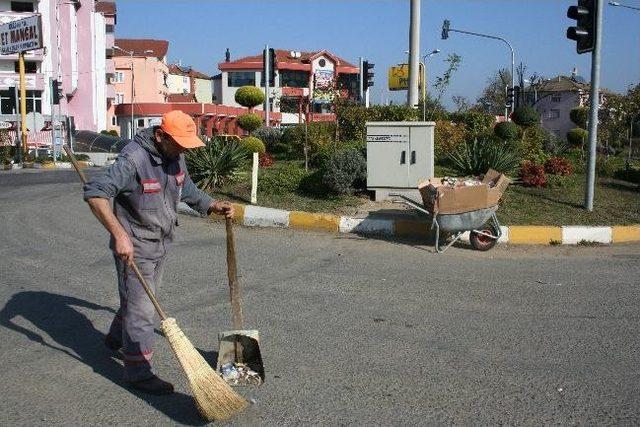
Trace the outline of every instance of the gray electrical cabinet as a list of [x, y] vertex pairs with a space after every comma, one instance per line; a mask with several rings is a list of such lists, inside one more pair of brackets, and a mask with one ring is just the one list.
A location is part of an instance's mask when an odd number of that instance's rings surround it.
[[418, 182], [434, 177], [434, 134], [435, 122], [366, 122], [367, 160], [367, 188], [375, 192], [375, 200], [383, 200], [388, 198], [388, 194], [395, 192], [408, 194], [416, 196], [418, 192]]

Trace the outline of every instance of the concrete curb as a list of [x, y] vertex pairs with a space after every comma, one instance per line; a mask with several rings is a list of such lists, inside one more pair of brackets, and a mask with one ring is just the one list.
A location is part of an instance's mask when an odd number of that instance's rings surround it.
[[[352, 233], [365, 236], [427, 237], [431, 231], [429, 222], [401, 219], [354, 218], [327, 214], [280, 210], [250, 205], [233, 204], [236, 209], [235, 223], [250, 227], [265, 227], [288, 228], [339, 233]], [[620, 226], [522, 226], [501, 226], [503, 234], [498, 243], [555, 245], [602, 244], [640, 242], [640, 225]], [[179, 212], [188, 215], [202, 217], [199, 213], [191, 209], [185, 203], [180, 203], [178, 207]], [[462, 236], [462, 241], [469, 241], [469, 232]], [[212, 216], [215, 221], [221, 217]]]

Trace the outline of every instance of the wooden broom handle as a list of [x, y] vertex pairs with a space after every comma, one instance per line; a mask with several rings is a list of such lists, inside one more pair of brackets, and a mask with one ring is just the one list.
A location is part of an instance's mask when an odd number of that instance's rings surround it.
[[226, 218], [227, 254], [227, 259], [228, 275], [230, 291], [230, 297], [232, 308], [233, 325], [234, 329], [239, 330], [243, 329], [243, 318], [241, 304], [241, 294], [240, 285], [237, 276], [237, 271], [235, 251], [235, 244], [231, 218]]
[[[147, 294], [159, 315], [161, 320], [165, 320], [167, 317], [157, 300], [151, 289], [142, 275], [135, 261], [132, 261], [131, 267], [132, 267], [140, 283]], [[75, 156], [67, 145], [63, 145], [64, 149], [71, 161], [83, 184], [87, 184], [87, 179], [80, 167]]]

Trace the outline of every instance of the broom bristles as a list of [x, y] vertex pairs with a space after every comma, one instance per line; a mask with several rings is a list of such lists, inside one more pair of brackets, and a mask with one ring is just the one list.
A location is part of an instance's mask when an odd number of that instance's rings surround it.
[[243, 410], [248, 404], [246, 400], [232, 389], [205, 360], [179, 328], [174, 318], [167, 318], [161, 322], [162, 329], [174, 353], [186, 375], [193, 393], [196, 404], [201, 415], [208, 421], [229, 419], [235, 414]]

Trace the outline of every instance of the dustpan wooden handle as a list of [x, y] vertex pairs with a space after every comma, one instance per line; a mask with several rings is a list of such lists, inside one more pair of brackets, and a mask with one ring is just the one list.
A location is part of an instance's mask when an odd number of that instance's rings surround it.
[[232, 221], [230, 218], [226, 218], [226, 232], [228, 279], [229, 279], [230, 295], [232, 310], [233, 325], [234, 329], [239, 330], [243, 329], [243, 319], [241, 303], [241, 293], [240, 286], [237, 275], [237, 271], [235, 251], [235, 243], [232, 225]]
[[[133, 261], [131, 266], [143, 288], [149, 297], [160, 317], [164, 321], [167, 317], [165, 313], [164, 313], [151, 289], [142, 275], [135, 261]], [[62, 146], [70, 159], [83, 184], [87, 184], [87, 179], [80, 167], [75, 156], [67, 145]]]

